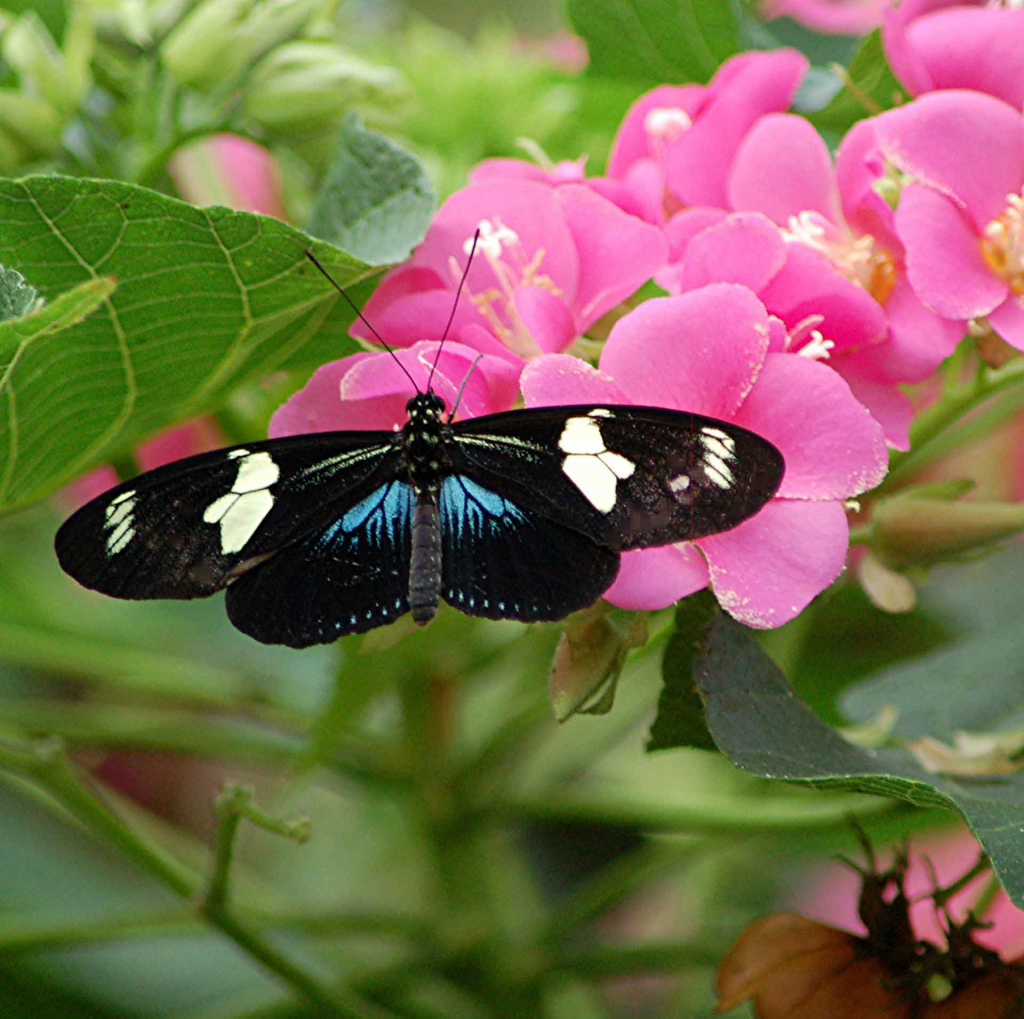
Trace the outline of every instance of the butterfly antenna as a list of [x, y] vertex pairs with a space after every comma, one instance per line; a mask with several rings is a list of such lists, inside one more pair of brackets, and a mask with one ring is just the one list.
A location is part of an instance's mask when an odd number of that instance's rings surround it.
[[[481, 231], [478, 227], [474, 234], [466, 266], [459, 283], [449, 318], [436, 353], [434, 362], [428, 377], [427, 390], [429, 391], [435, 369], [439, 359], [440, 352], [454, 319], [461, 293], [474, 257]], [[460, 387], [460, 396], [462, 391]]]
[[394, 359], [412, 384], [417, 393], [421, 392], [412, 375], [397, 357], [394, 350], [380, 335], [372, 325], [365, 317], [343, 288], [335, 281], [319, 261], [307, 248], [303, 253], [341, 295], [359, 318], [377, 340]]
[[462, 381], [452, 408], [447, 418], [448, 424], [453, 420], [461, 400], [468, 381], [473, 371], [485, 354], [480, 352], [474, 360]]

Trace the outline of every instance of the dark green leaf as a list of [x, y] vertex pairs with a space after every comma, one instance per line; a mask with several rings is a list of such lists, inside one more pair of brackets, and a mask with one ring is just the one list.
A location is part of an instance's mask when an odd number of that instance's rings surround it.
[[215, 207], [200, 209], [143, 188], [112, 181], [43, 176], [0, 182], [0, 264], [18, 268], [54, 307], [62, 294], [82, 285], [103, 286], [113, 277], [118, 287], [91, 315], [65, 328], [26, 334], [12, 328], [0, 335], [0, 512], [36, 501], [72, 477], [128, 449], [159, 429], [216, 407], [231, 389], [286, 364], [292, 367], [312, 366], [354, 350], [345, 333], [352, 314], [302, 255], [311, 246], [343, 286], [374, 275], [378, 270], [273, 218]]
[[841, 90], [822, 109], [810, 110], [795, 105], [795, 109], [805, 114], [814, 125], [821, 130], [833, 133], [838, 139], [858, 121], [882, 112], [906, 101], [906, 95], [889, 67], [884, 55], [879, 29], [866, 38], [851, 62]]
[[855, 746], [819, 719], [794, 693], [783, 675], [747, 630], [722, 614], [712, 621], [708, 638], [695, 663], [698, 685], [706, 704], [708, 725], [717, 746], [738, 766], [755, 775], [832, 789], [840, 788], [904, 799], [915, 804], [953, 807], [960, 812], [992, 860], [994, 870], [1014, 903], [1024, 907], [1024, 774], [973, 779], [931, 774], [920, 767], [907, 751], [894, 748], [873, 750]]
[[436, 204], [434, 191], [422, 167], [413, 157], [383, 136], [363, 128], [354, 113], [345, 120], [329, 167], [318, 194], [307, 229], [310, 234], [335, 244], [356, 257], [373, 265], [403, 261], [424, 236]]
[[893, 733], [909, 741], [928, 735], [949, 743], [957, 731], [992, 732], [1024, 726], [1024, 701], [1020, 690], [1022, 577], [1024, 573], [1024, 555], [1018, 545], [1010, 545], [1003, 554], [963, 567], [935, 570], [934, 581], [922, 593], [922, 600], [934, 615], [959, 627], [962, 636], [955, 644], [937, 649], [916, 661], [897, 663], [847, 693], [841, 703], [844, 713], [853, 720], [868, 720], [889, 704], [900, 711]]
[[589, 73], [629, 78], [652, 86], [666, 82], [707, 82], [724, 59], [739, 51], [739, 29], [732, 5], [722, 0], [568, 0], [568, 15], [576, 31], [586, 41], [590, 56]]
[[22, 317], [34, 309], [38, 299], [36, 291], [24, 278], [19, 272], [0, 265], [0, 322], [5, 322], [10, 319]]
[[719, 612], [716, 600], [707, 590], [682, 601], [677, 607], [675, 630], [666, 647], [663, 660], [663, 674], [664, 686], [659, 699], [657, 714], [646, 747], [648, 751], [688, 746], [703, 749], [714, 749], [714, 743], [707, 728], [703, 705], [695, 684], [694, 661], [703, 644], [710, 622]]

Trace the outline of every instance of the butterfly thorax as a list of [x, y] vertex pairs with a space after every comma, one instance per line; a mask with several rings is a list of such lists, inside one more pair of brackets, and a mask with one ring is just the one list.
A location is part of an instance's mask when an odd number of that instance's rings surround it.
[[447, 426], [442, 417], [445, 407], [444, 399], [429, 391], [412, 397], [407, 404], [408, 419], [401, 434], [409, 479], [418, 497], [436, 498], [439, 484], [446, 465], [445, 436]]

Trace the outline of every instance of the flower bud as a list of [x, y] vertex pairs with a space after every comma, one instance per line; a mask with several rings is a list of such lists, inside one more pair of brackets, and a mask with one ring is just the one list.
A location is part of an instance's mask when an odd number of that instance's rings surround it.
[[872, 547], [880, 560], [891, 569], [903, 569], [914, 566], [927, 566], [941, 561], [961, 558], [966, 554], [985, 548], [1000, 540], [1024, 531], [1024, 505], [999, 502], [951, 502], [912, 496], [901, 496], [879, 502], [875, 510]]
[[64, 113], [74, 110], [82, 98], [89, 84], [87, 75], [83, 78], [78, 55], [74, 74], [69, 68], [65, 55], [61, 52], [47, 28], [33, 11], [27, 11], [4, 32], [1, 50], [3, 58], [17, 73], [24, 89]]
[[340, 113], [355, 103], [369, 99], [378, 101], [403, 96], [406, 90], [404, 79], [394, 68], [377, 66], [338, 46], [327, 42], [293, 42], [278, 47], [257, 65], [248, 83], [244, 100], [246, 114], [270, 129], [305, 128], [337, 121]]
[[[0, 89], [0, 128], [11, 146], [15, 147], [19, 154], [18, 163], [35, 158], [47, 158], [56, 154], [60, 148], [63, 124], [59, 113], [50, 103], [14, 89]], [[8, 164], [4, 152], [4, 146], [0, 142], [0, 167], [14, 169], [17, 163]]]
[[282, 42], [298, 34], [322, 6], [322, 0], [204, 0], [167, 36], [161, 47], [161, 60], [179, 84], [207, 88], [228, 84], [253, 61]]
[[646, 642], [646, 614], [635, 615], [628, 629], [617, 625], [609, 616], [614, 608], [602, 600], [568, 618], [553, 659], [549, 680], [549, 697], [556, 719], [562, 723], [576, 713], [603, 714], [611, 709], [616, 685], [629, 650]]

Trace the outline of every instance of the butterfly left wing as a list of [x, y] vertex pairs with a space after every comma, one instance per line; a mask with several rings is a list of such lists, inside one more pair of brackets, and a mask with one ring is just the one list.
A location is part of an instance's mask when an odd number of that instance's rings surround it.
[[731, 529], [757, 512], [777, 491], [784, 472], [784, 460], [774, 444], [738, 425], [691, 413], [649, 407], [584, 405], [530, 409], [481, 417], [451, 425], [453, 441], [448, 445], [452, 472], [467, 476], [517, 506], [584, 534], [600, 545], [618, 551], [688, 540]]
[[330, 524], [397, 474], [401, 457], [391, 432], [329, 432], [262, 441], [177, 461], [126, 482], [80, 508], [58, 530], [54, 544], [62, 568], [83, 585], [115, 597], [132, 599], [204, 597], [222, 588], [285, 547]]

